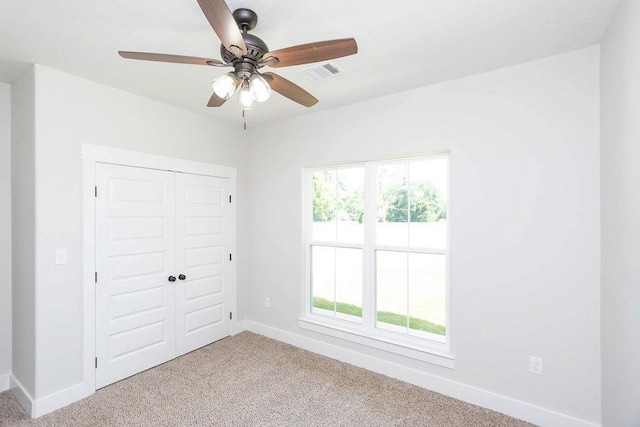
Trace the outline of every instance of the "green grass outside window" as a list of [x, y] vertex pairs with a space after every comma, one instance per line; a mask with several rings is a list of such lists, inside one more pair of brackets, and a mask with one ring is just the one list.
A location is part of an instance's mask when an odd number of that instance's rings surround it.
[[[444, 336], [446, 330], [444, 325], [436, 324], [423, 319], [413, 317], [409, 317], [409, 325], [410, 329], [422, 331]], [[377, 321], [389, 324], [397, 325], [403, 327], [407, 327], [407, 317], [401, 314], [389, 312], [379, 311], [377, 314]], [[339, 302], [335, 303], [335, 309], [337, 312], [357, 317], [362, 317], [362, 308], [355, 305]], [[332, 301], [314, 296], [313, 303], [314, 307], [331, 311], [334, 311], [334, 304]]]

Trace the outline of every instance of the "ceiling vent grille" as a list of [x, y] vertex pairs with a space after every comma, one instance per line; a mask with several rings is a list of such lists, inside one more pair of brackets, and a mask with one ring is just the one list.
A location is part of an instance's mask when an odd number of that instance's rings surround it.
[[312, 80], [321, 80], [337, 76], [337, 75], [344, 74], [344, 71], [336, 65], [331, 63], [327, 63], [322, 65], [317, 66], [301, 71], [301, 74]]

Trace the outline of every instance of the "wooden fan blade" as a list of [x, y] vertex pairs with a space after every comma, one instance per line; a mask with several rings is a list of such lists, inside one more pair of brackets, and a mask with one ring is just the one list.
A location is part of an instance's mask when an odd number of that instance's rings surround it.
[[315, 97], [297, 85], [278, 75], [270, 72], [263, 73], [272, 89], [282, 95], [306, 107], [310, 107], [319, 102]]
[[177, 55], [168, 54], [150, 53], [138, 52], [118, 51], [119, 55], [124, 58], [142, 60], [164, 62], [200, 65], [219, 66], [227, 66], [227, 64], [215, 59], [194, 57]]
[[199, 5], [210, 24], [220, 40], [225, 47], [239, 57], [247, 54], [247, 49], [237, 23], [224, 0], [198, 0]]
[[209, 100], [207, 104], [208, 107], [219, 107], [223, 105], [226, 101], [226, 99], [221, 98], [217, 96], [214, 92]]
[[325, 41], [294, 46], [267, 53], [264, 57], [263, 62], [267, 62], [268, 58], [275, 57], [279, 61], [274, 64], [266, 64], [275, 67], [283, 67], [311, 63], [352, 55], [357, 53], [358, 49], [355, 39], [351, 38], [341, 39]]

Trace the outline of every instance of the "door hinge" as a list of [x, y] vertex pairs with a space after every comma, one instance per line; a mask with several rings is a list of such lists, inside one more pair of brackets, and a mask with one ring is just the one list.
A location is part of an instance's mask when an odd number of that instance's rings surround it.
[[229, 317], [230, 320], [232, 320], [232, 312], [230, 312]]
[[96, 198], [98, 195], [97, 186], [95, 186], [94, 188], [95, 190], [95, 194], [94, 192]]
[[229, 195], [229, 203], [233, 202], [232, 201], [232, 197], [233, 196]]
[[96, 356], [95, 361], [95, 368], [99, 367], [98, 366], [98, 359]]
[[232, 254], [230, 254], [229, 257], [230, 261], [232, 261]]
[[97, 272], [95, 272], [94, 275], [94, 279], [95, 283], [97, 283], [98, 277]]

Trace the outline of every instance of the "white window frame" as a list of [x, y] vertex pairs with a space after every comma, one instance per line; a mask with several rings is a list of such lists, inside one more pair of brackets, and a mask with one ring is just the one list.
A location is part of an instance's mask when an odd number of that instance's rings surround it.
[[[416, 155], [394, 158], [305, 168], [303, 173], [304, 183], [304, 245], [305, 261], [303, 314], [298, 320], [298, 326], [303, 329], [316, 332], [407, 357], [453, 369], [455, 365], [455, 357], [452, 351], [452, 340], [450, 292], [451, 224], [451, 188], [450, 183], [451, 159], [449, 152]], [[376, 168], [383, 165], [404, 162], [424, 160], [444, 157], [448, 160], [447, 175], [448, 190], [447, 205], [447, 242], [446, 249], [411, 249], [379, 245], [375, 244], [376, 228], [376, 196], [377, 186]], [[377, 250], [411, 253], [441, 254], [446, 256], [446, 292], [446, 338], [444, 343], [397, 333], [375, 327], [375, 254]], [[325, 170], [337, 170], [364, 166], [365, 192], [364, 240], [361, 244], [314, 241], [312, 237], [313, 217], [313, 200], [312, 177], [314, 172]], [[318, 314], [311, 311], [311, 246], [323, 246], [339, 248], [361, 248], [363, 252], [363, 309], [362, 324]]]

